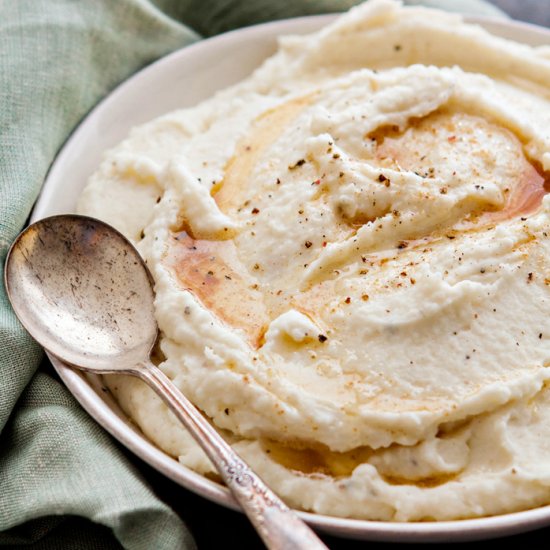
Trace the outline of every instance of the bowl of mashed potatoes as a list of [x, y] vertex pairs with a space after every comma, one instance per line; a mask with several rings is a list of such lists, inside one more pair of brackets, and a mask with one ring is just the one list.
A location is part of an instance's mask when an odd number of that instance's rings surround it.
[[[111, 222], [137, 245], [155, 278], [156, 314], [161, 333], [154, 360], [274, 490], [316, 527], [340, 534], [371, 539], [434, 540], [444, 537], [477, 538], [519, 531], [550, 523], [550, 326], [550, 95], [550, 50], [536, 45], [550, 42], [548, 32], [527, 26], [486, 21], [483, 28], [456, 15], [385, 0], [370, 0], [338, 18], [309, 18], [240, 31], [188, 48], [135, 77], [104, 102], [70, 141], [51, 172], [34, 217], [73, 210]], [[68, 371], [56, 362], [65, 381], [90, 412], [124, 443], [173, 479], [220, 503], [232, 505], [207, 458], [156, 397], [138, 381], [115, 376], [95, 381]], [[110, 129], [78, 171], [82, 183], [59, 204], [61, 180], [104, 123]], [[180, 87], [135, 116], [131, 112], [159, 83], [159, 73]], [[279, 40], [277, 51], [246, 76], [271, 51], [275, 36], [292, 33]], [[216, 70], [209, 65], [223, 50], [231, 52]], [[236, 52], [242, 52], [244, 62], [234, 71]], [[189, 72], [173, 75], [178, 62]], [[111, 396], [101, 398], [101, 384]], [[200, 72], [195, 82], [184, 78]]]

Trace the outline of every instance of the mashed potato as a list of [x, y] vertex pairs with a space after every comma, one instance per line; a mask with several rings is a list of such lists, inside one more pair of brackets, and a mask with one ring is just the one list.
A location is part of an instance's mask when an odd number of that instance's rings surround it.
[[[282, 38], [278, 52], [245, 81], [192, 108], [171, 113], [134, 130], [128, 139], [108, 153], [80, 199], [79, 212], [104, 219], [132, 238], [147, 261], [156, 282], [156, 314], [162, 333], [157, 358], [161, 368], [212, 422], [271, 487], [294, 507], [331, 515], [393, 521], [446, 520], [502, 513], [550, 503], [550, 200], [546, 195], [550, 160], [550, 62], [544, 52], [494, 37], [454, 15], [421, 8], [405, 8], [393, 0], [370, 0], [314, 35]], [[137, 381], [113, 378], [109, 384], [124, 408], [152, 441], [198, 472], [213, 476], [214, 470], [202, 452], [152, 392]]]

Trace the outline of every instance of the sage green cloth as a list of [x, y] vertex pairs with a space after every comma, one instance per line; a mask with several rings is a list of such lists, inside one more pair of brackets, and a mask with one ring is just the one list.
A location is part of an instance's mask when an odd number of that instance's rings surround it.
[[[87, 112], [115, 86], [137, 70], [165, 54], [205, 36], [272, 19], [343, 10], [356, 3], [352, 0], [79, 0], [0, 0], [0, 251], [2, 263], [10, 243], [25, 224], [51, 162], [67, 137]], [[0, 300], [0, 543], [13, 548], [31, 543], [38, 548], [178, 548], [193, 548], [195, 543], [181, 519], [157, 497], [115, 442], [87, 416], [63, 387], [47, 373], [36, 372], [43, 354], [17, 323], [1, 287]], [[423, 3], [475, 13], [496, 14], [497, 10], [479, 0], [427, 0]]]

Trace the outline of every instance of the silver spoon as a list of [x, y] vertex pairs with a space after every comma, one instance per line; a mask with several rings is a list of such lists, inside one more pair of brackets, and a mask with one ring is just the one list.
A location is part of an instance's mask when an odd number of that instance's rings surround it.
[[140, 255], [126, 238], [107, 224], [95, 219], [76, 215], [63, 215], [43, 219], [30, 226], [17, 237], [8, 254], [5, 267], [5, 280], [8, 296], [20, 321], [34, 339], [52, 354], [75, 368], [101, 374], [130, 374], [143, 380], [160, 396], [202, 447], [268, 547], [274, 549], [315, 549], [326, 548], [310, 528], [274, 494], [221, 437], [163, 372], [150, 361], [151, 348], [156, 342], [158, 330], [154, 315], [152, 279]]

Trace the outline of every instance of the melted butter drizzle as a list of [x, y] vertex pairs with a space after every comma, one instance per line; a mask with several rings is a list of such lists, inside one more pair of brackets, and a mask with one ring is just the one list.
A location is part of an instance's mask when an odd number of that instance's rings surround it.
[[[357, 467], [368, 462], [377, 452], [366, 446], [357, 448], [347, 452], [334, 452], [320, 445], [310, 446], [298, 443], [293, 444], [277, 442], [270, 440], [263, 440], [261, 443], [263, 451], [275, 462], [292, 471], [312, 477], [324, 476], [337, 480], [349, 478]], [[380, 474], [382, 479], [390, 485], [410, 485], [422, 488], [429, 488], [436, 487], [458, 478], [460, 473], [438, 473], [427, 476], [411, 479], [401, 476]]]
[[263, 297], [254, 278], [250, 275], [238, 259], [235, 244], [232, 240], [216, 241], [193, 239], [185, 230], [172, 235], [167, 252], [164, 257], [165, 264], [172, 270], [182, 287], [192, 293], [204, 306], [221, 320], [233, 328], [243, 330], [250, 345], [256, 349], [261, 345], [269, 319], [267, 311], [263, 302]]
[[314, 100], [315, 92], [295, 99], [268, 110], [257, 118], [253, 123], [250, 135], [237, 144], [234, 155], [230, 159], [225, 166], [223, 179], [211, 189], [211, 193], [222, 212], [227, 213], [236, 208], [243, 202], [243, 197], [246, 193], [248, 184], [256, 165], [261, 159], [263, 154], [281, 135], [289, 124]]
[[[215, 241], [192, 238], [186, 230], [172, 233], [163, 262], [174, 274], [182, 288], [190, 292], [212, 313], [230, 328], [244, 331], [248, 344], [255, 350], [260, 349], [265, 342], [265, 334], [272, 320], [282, 313], [292, 308], [315, 320], [321, 307], [333, 296], [333, 285], [330, 283], [318, 285], [305, 293], [296, 292], [292, 293], [271, 289], [262, 284], [244, 265], [238, 257], [236, 246], [232, 240]], [[312, 335], [311, 342], [319, 344], [316, 335]]]
[[492, 223], [533, 214], [540, 208], [543, 198], [550, 190], [550, 174], [543, 172], [539, 163], [525, 161], [527, 164], [518, 184], [514, 188], [510, 194], [505, 206], [502, 210], [488, 213], [479, 220], [480, 222]]
[[[510, 147], [516, 148], [521, 157], [521, 165], [514, 185], [506, 190], [505, 203], [501, 209], [487, 205], [470, 213], [467, 217], [448, 229], [471, 229], [475, 226], [480, 227], [535, 213], [540, 207], [544, 197], [550, 190], [550, 173], [544, 171], [540, 162], [529, 158], [525, 151], [526, 145], [514, 131], [499, 124], [478, 116], [445, 108], [441, 108], [422, 118], [411, 118], [406, 128], [402, 129], [396, 126], [381, 127], [365, 137], [376, 142], [375, 160], [383, 165], [388, 165], [399, 170], [405, 169], [429, 177], [433, 177], [434, 168], [427, 168], [429, 161], [422, 163], [429, 154], [430, 146], [421, 140], [426, 134], [450, 143], [462, 138], [460, 128], [464, 121], [477, 125], [490, 136], [496, 132], [507, 136]], [[478, 143], [475, 137], [465, 136], [470, 138], [474, 146]], [[420, 148], [415, 141], [415, 136], [419, 136]]]
[[[195, 239], [188, 227], [184, 226], [182, 231], [174, 232], [170, 247], [165, 260], [172, 268], [183, 287], [193, 293], [204, 306], [230, 327], [244, 331], [250, 345], [256, 350], [263, 345], [265, 333], [273, 318], [292, 307], [315, 320], [334, 295], [334, 286], [331, 275], [327, 273], [301, 292], [296, 289], [272, 289], [262, 284], [260, 275], [246, 268], [240, 260], [233, 240], [209, 240]], [[382, 127], [365, 137], [376, 142], [375, 158], [387, 165], [411, 171], [425, 171], [426, 163], [422, 164], [431, 138], [449, 139], [459, 135], [460, 125], [464, 120], [480, 125], [482, 131], [506, 133], [514, 147], [521, 151], [521, 172], [505, 197], [503, 208], [494, 208], [487, 204], [469, 213], [466, 217], [449, 227], [437, 227], [427, 235], [414, 235], [400, 241], [409, 249], [426, 245], [451, 233], [454, 237], [510, 219], [530, 215], [538, 210], [545, 195], [550, 189], [550, 176], [542, 171], [540, 164], [529, 162], [518, 137], [508, 129], [476, 116], [440, 109], [420, 119], [411, 119], [405, 129], [394, 127]], [[314, 93], [290, 101], [267, 111], [254, 122], [252, 134], [237, 145], [236, 153], [226, 166], [224, 179], [211, 191], [218, 205], [225, 212], [241, 205], [247, 184], [257, 163], [272, 143], [277, 140], [284, 130], [312, 101]], [[362, 223], [373, 223], [371, 219], [346, 219], [342, 217], [342, 223], [352, 230], [351, 239]], [[415, 141], [415, 132], [419, 132], [419, 139]], [[369, 250], [361, 252], [369, 257]]]

